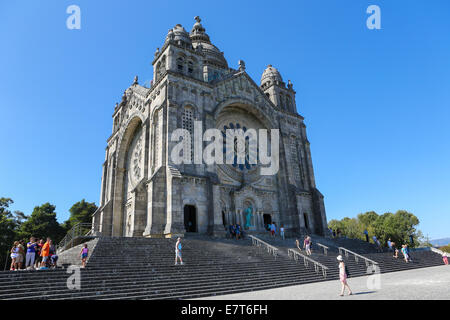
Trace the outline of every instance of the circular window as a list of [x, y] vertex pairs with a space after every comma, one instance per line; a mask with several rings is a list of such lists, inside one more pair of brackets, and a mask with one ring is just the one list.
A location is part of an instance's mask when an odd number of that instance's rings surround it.
[[[223, 140], [223, 152], [225, 155], [225, 159], [234, 158], [231, 166], [237, 170], [242, 171], [251, 171], [257, 168], [257, 163], [251, 163], [250, 159], [256, 159], [256, 162], [258, 162], [258, 153], [257, 140], [255, 140], [255, 144], [250, 144], [250, 137], [247, 133], [246, 135], [247, 129], [245, 126], [241, 126], [239, 122], [235, 123], [230, 122], [229, 124], [223, 126], [222, 134], [224, 139]], [[226, 134], [227, 130], [238, 130], [241, 129], [244, 134], [245, 138], [245, 143], [239, 143], [237, 136], [229, 137], [235, 139], [232, 143], [232, 148], [229, 147], [227, 151], [227, 136]], [[239, 153], [244, 153], [244, 159], [239, 161], [238, 156]]]

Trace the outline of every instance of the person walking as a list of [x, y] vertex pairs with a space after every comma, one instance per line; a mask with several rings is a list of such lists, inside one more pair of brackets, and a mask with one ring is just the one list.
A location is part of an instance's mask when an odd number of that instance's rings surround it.
[[411, 255], [408, 244], [405, 244], [406, 254], [407, 252], [409, 262], [412, 262], [413, 261]]
[[86, 263], [89, 251], [88, 247], [89, 246], [85, 243], [80, 252], [80, 255], [82, 263], [82, 268], [84, 268], [86, 267]]
[[280, 230], [280, 235], [283, 240], [285, 240], [285, 232], [284, 227], [285, 226], [281, 225]]
[[31, 237], [29, 242], [27, 244], [27, 248], [26, 259], [25, 268], [28, 270], [30, 270], [34, 268], [35, 256], [36, 252], [36, 248], [37, 244], [34, 237]]
[[271, 234], [272, 238], [275, 238], [276, 228], [275, 222], [272, 222], [270, 229]]
[[306, 236], [304, 240], [304, 246], [303, 246], [305, 249], [307, 255], [311, 255], [311, 238], [308, 236]]
[[449, 264], [448, 261], [447, 253], [443, 253], [442, 258], [445, 265], [448, 265]]
[[366, 240], [366, 242], [369, 242], [369, 235], [367, 229], [365, 229], [363, 233], [364, 233]]
[[300, 247], [300, 243], [298, 239], [297, 238], [295, 242], [296, 244], [296, 245], [300, 252], [302, 251]]
[[396, 242], [392, 242], [392, 247], [394, 254], [394, 256], [393, 257], [397, 259], [398, 259], [398, 255], [399, 251], [395, 243]]
[[344, 296], [345, 288], [348, 288], [349, 294], [350, 295], [352, 295], [352, 292], [347, 282], [348, 275], [348, 271], [346, 266], [341, 255], [340, 254], [337, 258], [337, 259], [339, 262], [339, 275], [340, 281], [342, 285], [342, 289], [340, 295], [340, 296]]
[[409, 258], [408, 254], [405, 243], [403, 246], [402, 244], [402, 248], [401, 250], [404, 257], [405, 262], [407, 263], [409, 262]]
[[387, 242], [387, 245], [390, 252], [392, 252], [393, 251], [391, 238], [389, 238]]
[[182, 260], [182, 255], [181, 251], [182, 249], [181, 238], [179, 237], [178, 236], [175, 248], [175, 254], [176, 252], [175, 261], [175, 265], [179, 264], [178, 263], [178, 257], [182, 266], [184, 264]]

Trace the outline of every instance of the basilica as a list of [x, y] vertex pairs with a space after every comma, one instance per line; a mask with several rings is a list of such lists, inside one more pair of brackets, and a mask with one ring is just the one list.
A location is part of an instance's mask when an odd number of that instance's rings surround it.
[[[104, 235], [131, 237], [173, 237], [196, 233], [224, 236], [228, 225], [238, 223], [249, 233], [263, 232], [267, 224], [275, 222], [278, 227], [283, 226], [287, 234], [296, 232], [323, 234], [327, 227], [323, 196], [316, 187], [309, 143], [303, 117], [297, 112], [296, 95], [291, 81], [285, 82], [276, 68], [269, 64], [263, 72], [259, 85], [246, 73], [244, 61], [240, 60], [235, 69], [230, 67], [223, 53], [211, 41], [198, 16], [189, 33], [179, 24], [170, 29], [161, 48], [156, 50], [153, 61], [153, 79], [150, 85], [140, 85], [137, 77], [125, 91], [121, 101], [115, 105], [113, 116], [113, 131], [107, 142], [105, 159], [103, 163], [100, 204], [93, 216], [93, 227]], [[193, 135], [188, 139], [195, 139], [194, 126], [200, 122], [203, 132], [211, 127], [223, 131], [232, 128], [277, 130], [279, 134], [278, 153], [279, 169], [272, 175], [261, 175], [262, 164], [255, 163], [215, 163], [177, 162], [170, 156], [177, 143], [170, 138], [176, 129], [184, 129]], [[186, 157], [194, 157], [193, 152]]]

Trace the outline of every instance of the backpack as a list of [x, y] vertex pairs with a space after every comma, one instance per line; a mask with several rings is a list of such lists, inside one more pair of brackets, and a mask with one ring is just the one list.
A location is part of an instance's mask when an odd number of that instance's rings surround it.
[[348, 278], [350, 277], [350, 273], [348, 269], [347, 265], [345, 265], [345, 272]]

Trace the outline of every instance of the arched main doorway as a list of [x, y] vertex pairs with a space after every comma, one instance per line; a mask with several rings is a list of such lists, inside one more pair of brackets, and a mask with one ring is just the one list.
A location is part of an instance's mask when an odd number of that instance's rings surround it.
[[268, 225], [272, 223], [272, 219], [270, 214], [263, 214], [264, 227], [267, 228], [267, 224]]
[[186, 232], [197, 232], [197, 226], [196, 211], [196, 207], [192, 205], [185, 205], [184, 208], [184, 223]]
[[227, 223], [226, 215], [225, 211], [222, 211], [222, 219], [223, 225], [226, 229]]

